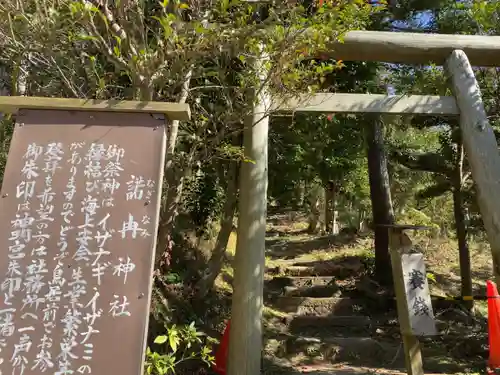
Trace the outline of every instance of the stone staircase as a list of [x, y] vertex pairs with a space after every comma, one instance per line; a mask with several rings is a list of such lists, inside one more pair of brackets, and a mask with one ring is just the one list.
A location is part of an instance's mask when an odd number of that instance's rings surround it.
[[[359, 236], [312, 237], [288, 230], [290, 225], [285, 223], [276, 229], [283, 231], [283, 236], [275, 236], [266, 242], [267, 267], [265, 274], [264, 346], [263, 375], [299, 375], [307, 373], [311, 375], [365, 375], [369, 374], [388, 375], [406, 374], [403, 348], [399, 330], [395, 299], [375, 283], [369, 275], [373, 259], [367, 256], [365, 251], [371, 247], [373, 239]], [[480, 315], [476, 318], [463, 313], [453, 301], [435, 301], [434, 308], [439, 335], [435, 337], [420, 338], [426, 374], [459, 374], [472, 363], [483, 365], [487, 357], [485, 329]]]
[[370, 301], [360, 296], [355, 287], [347, 281], [357, 271], [355, 267], [351, 269], [343, 267], [321, 271], [306, 266], [292, 265], [279, 270], [280, 275], [269, 278], [265, 284], [266, 306], [280, 314], [268, 326], [266, 341], [266, 355], [278, 358], [294, 367], [317, 365], [326, 366], [354, 365], [382, 367], [387, 364], [404, 366], [404, 358], [399, 353], [399, 344], [392, 336], [398, 332], [397, 323], [389, 313], [384, 321], [375, 320], [367, 313], [377, 307], [377, 301]]

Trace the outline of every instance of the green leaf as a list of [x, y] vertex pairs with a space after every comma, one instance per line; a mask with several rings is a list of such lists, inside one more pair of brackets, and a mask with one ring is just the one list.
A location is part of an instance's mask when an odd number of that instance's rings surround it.
[[426, 276], [428, 280], [432, 281], [432, 282], [436, 283], [436, 279], [434, 274], [430, 272], [427, 272]]
[[201, 22], [195, 22], [194, 27], [194, 31], [195, 29], [196, 34], [201, 34], [205, 32], [206, 30], [204, 26]]
[[163, 366], [161, 364], [157, 363], [155, 365], [156, 370], [160, 375], [164, 374], [165, 371]]
[[221, 9], [223, 13], [227, 12], [229, 5], [229, 0], [222, 0], [221, 3]]
[[174, 353], [177, 351], [179, 343], [180, 343], [179, 331], [177, 329], [175, 325], [173, 325], [168, 331], [168, 338], [169, 344], [171, 348]]
[[163, 344], [167, 342], [167, 337], [166, 335], [163, 335], [156, 337], [154, 341], [155, 344]]
[[91, 35], [85, 34], [79, 34], [75, 37], [79, 40], [84, 41], [93, 41], [99, 39]]

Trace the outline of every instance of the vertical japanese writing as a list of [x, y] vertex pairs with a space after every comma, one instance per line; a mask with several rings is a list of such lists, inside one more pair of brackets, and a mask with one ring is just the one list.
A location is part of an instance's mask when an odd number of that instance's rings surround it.
[[132, 200], [142, 200], [144, 196], [144, 191], [146, 187], [146, 182], [143, 178], [145, 177], [132, 175], [131, 174], [130, 179], [127, 183], [127, 188], [126, 199], [127, 201]]
[[151, 200], [153, 195], [155, 192], [155, 183], [153, 180], [149, 179], [148, 179], [146, 183], [146, 189], [147, 187], [146, 194], [146, 200], [150, 201]]
[[[27, 147], [23, 157], [24, 164], [21, 170], [21, 181], [16, 187], [17, 211], [15, 219], [11, 221], [11, 230], [9, 239], [7, 275], [1, 286], [4, 297], [4, 305], [12, 307], [12, 300], [17, 292], [21, 291], [23, 284], [23, 270], [20, 263], [26, 257], [29, 244], [33, 237], [33, 231], [35, 224], [35, 220], [30, 213], [30, 203], [35, 195], [36, 180], [40, 173], [37, 162], [44, 152], [43, 146], [32, 143]], [[27, 354], [30, 350], [32, 345], [29, 333], [32, 327], [27, 326], [16, 329], [21, 335], [14, 347], [12, 355], [8, 358], [12, 366], [12, 373], [23, 374], [27, 366]], [[16, 331], [14, 320], [16, 313], [16, 308], [10, 307], [0, 311], [0, 351], [4, 351], [7, 338], [13, 336]], [[36, 279], [36, 264], [28, 269], [32, 272], [26, 279], [24, 285], [29, 296], [31, 291], [39, 291], [39, 284]], [[6, 361], [2, 355], [0, 362]]]
[[[121, 160], [124, 156], [124, 150], [115, 145], [111, 145], [107, 148], [102, 144], [92, 143], [85, 158], [87, 162], [84, 173], [87, 179], [86, 186], [87, 199], [84, 209], [86, 217], [85, 223], [88, 225], [83, 248], [78, 258], [87, 262], [86, 264], [90, 266], [93, 279], [96, 285], [93, 296], [84, 307], [85, 312], [83, 318], [86, 324], [85, 332], [81, 333], [79, 342], [84, 348], [84, 354], [82, 359], [86, 362], [76, 370], [82, 374], [90, 374], [92, 370], [90, 362], [92, 358], [93, 348], [92, 337], [100, 332], [95, 326], [103, 311], [98, 305], [100, 294], [98, 288], [101, 284], [106, 271], [111, 265], [111, 261], [108, 259], [111, 253], [107, 248], [115, 230], [109, 227], [108, 221], [111, 216], [109, 212], [100, 217], [101, 212], [114, 206], [114, 196], [120, 187], [119, 178], [122, 171]], [[95, 252], [89, 252], [88, 242], [92, 240], [92, 248], [97, 248]]]
[[426, 275], [424, 256], [420, 253], [413, 253], [411, 254], [402, 254], [401, 258], [405, 288], [407, 305], [409, 310], [410, 325], [413, 333], [417, 335], [434, 335], [436, 332], [436, 328], [432, 309], [432, 305]]
[[430, 310], [424, 298], [420, 296], [419, 296], [415, 298], [415, 300], [413, 306], [412, 306], [415, 316], [423, 316], [421, 315], [429, 316], [430, 312]]
[[[149, 203], [155, 191], [155, 182], [150, 179], [146, 179], [142, 176], [130, 175], [130, 180], [126, 183], [127, 187], [127, 192], [125, 196], [126, 201], [143, 200]], [[127, 220], [123, 222], [122, 228], [120, 231], [123, 239], [129, 238], [134, 239], [141, 237], [148, 237], [152, 234], [148, 230], [140, 227], [141, 224], [145, 226], [150, 225], [151, 219], [148, 215], [144, 215], [137, 220], [132, 214], [129, 214]]]
[[[135, 219], [133, 215], [129, 213], [127, 219], [122, 223], [122, 227], [119, 231], [121, 234], [121, 239], [125, 240], [126, 239], [136, 239], [140, 237], [148, 237], [151, 235], [147, 228], [141, 228], [140, 223]], [[146, 222], [150, 222], [149, 216], [143, 216], [142, 221], [143, 225]]]
[[28, 334], [35, 330], [33, 326], [23, 326], [22, 328], [18, 328], [18, 332], [20, 333], [20, 337], [18, 343], [14, 344], [14, 348], [12, 356], [10, 360], [13, 369], [12, 371], [12, 375], [22, 375], [26, 369], [28, 365], [28, 361], [27, 356], [32, 346], [31, 336], [32, 335]]
[[[71, 219], [75, 216], [73, 199], [77, 191], [75, 182], [78, 168], [82, 161], [81, 150], [83, 143], [71, 143], [65, 165], [69, 167], [69, 177], [63, 192], [63, 199], [60, 216], [62, 220], [57, 232], [59, 237], [57, 244], [58, 253], [54, 258], [57, 262], [53, 271], [48, 293], [49, 303], [44, 315], [46, 331], [41, 342], [49, 348], [53, 346], [52, 339], [48, 335], [58, 322], [58, 314], [63, 297], [67, 298], [69, 303], [64, 306], [63, 316], [59, 321], [63, 328], [63, 335], [59, 346], [59, 352], [56, 358], [57, 362], [58, 374], [72, 374], [71, 361], [77, 358], [73, 352], [81, 314], [78, 309], [80, 305], [78, 297], [85, 292], [84, 288], [86, 284], [82, 277], [81, 267], [74, 267], [71, 272], [71, 278], [68, 283], [64, 277], [64, 266], [66, 261], [71, 261], [68, 247], [68, 232], [74, 229]], [[67, 284], [67, 293], [63, 288]], [[77, 251], [80, 249], [78, 240]]]
[[409, 275], [410, 280], [409, 281], [410, 285], [413, 290], [417, 289], [417, 288], [422, 290], [424, 289], [425, 281], [425, 276], [420, 270], [416, 269], [412, 269]]
[[70, 150], [71, 156], [68, 160], [70, 167], [70, 176], [64, 193], [65, 199], [62, 215], [63, 219], [60, 232], [60, 261], [65, 258], [67, 249], [66, 232], [72, 228], [70, 218], [75, 215], [74, 206], [72, 200], [76, 192], [75, 179], [78, 172], [78, 167], [85, 161], [83, 173], [86, 178], [85, 185], [85, 196], [81, 203], [80, 211], [83, 215], [83, 223], [77, 227], [76, 240], [76, 250], [71, 257], [75, 264], [68, 285], [68, 292], [63, 296], [68, 298], [68, 304], [64, 315], [61, 321], [64, 327], [62, 340], [58, 357], [59, 363], [59, 374], [72, 374], [71, 361], [79, 357], [75, 354], [76, 347], [81, 343], [79, 329], [86, 317], [81, 310], [88, 306], [83, 304], [81, 300], [88, 292], [88, 283], [83, 274], [85, 268], [90, 265], [93, 243], [93, 230], [95, 226], [95, 217], [98, 207], [96, 187], [102, 174], [101, 169], [101, 160], [104, 148], [102, 144], [92, 143], [83, 158], [81, 149], [86, 145], [82, 142], [71, 143]]
[[[71, 201], [75, 193], [74, 178], [76, 171], [74, 166], [75, 162], [72, 154], [72, 159], [65, 161], [71, 164], [70, 173], [70, 178], [63, 193], [64, 198], [61, 209], [61, 214], [63, 221], [56, 232], [59, 238], [57, 242], [57, 253], [54, 259], [57, 263], [51, 273], [51, 278], [48, 282], [48, 290], [45, 296], [45, 307], [43, 310], [43, 322], [44, 332], [40, 343], [37, 347], [38, 351], [32, 370], [37, 370], [44, 372], [54, 367], [54, 361], [50, 349], [55, 346], [53, 342], [52, 334], [56, 324], [57, 314], [61, 301], [63, 291], [63, 287], [66, 282], [63, 273], [64, 258], [66, 257], [68, 245], [67, 238], [67, 231], [70, 229], [68, 216], [72, 214], [72, 205]], [[60, 164], [64, 154], [62, 146], [60, 143], [57, 149], [53, 147], [51, 151], [53, 155], [49, 156], [46, 161], [46, 168], [50, 178], [51, 171], [56, 171], [61, 168]], [[64, 368], [65, 364], [59, 361], [59, 368]], [[71, 146], [69, 152], [74, 151]]]
[[0, 363], [6, 362], [5, 361], [3, 353], [7, 344], [7, 338], [13, 336], [15, 332], [14, 315], [17, 309], [13, 308], [6, 308], [1, 310], [0, 311]]
[[[46, 146], [44, 154], [44, 180], [43, 191], [37, 195], [39, 207], [36, 211], [36, 233], [33, 235], [34, 247], [31, 254], [31, 264], [27, 265], [26, 280], [24, 284], [27, 295], [23, 301], [22, 310], [28, 308], [33, 312], [22, 315], [30, 320], [32, 324], [36, 324], [38, 317], [37, 313], [41, 304], [43, 304], [43, 310], [44, 334], [40, 343], [33, 349], [37, 352], [35, 360], [31, 368], [33, 370], [46, 371], [54, 366], [51, 354], [48, 349], [52, 344], [50, 320], [47, 323], [47, 316], [50, 310], [50, 292], [41, 296], [42, 289], [48, 282], [44, 279], [49, 272], [46, 261], [47, 251], [46, 242], [50, 236], [49, 224], [54, 221], [53, 215], [54, 209], [54, 201], [55, 193], [52, 186], [53, 177], [57, 170], [61, 168], [60, 163], [64, 153], [62, 144], [57, 142], [52, 142]], [[27, 333], [20, 338], [26, 340], [27, 347], [29, 338], [29, 349], [32, 344]], [[34, 326], [30, 326], [28, 331], [35, 331]], [[49, 304], [46, 303], [49, 298]]]
[[125, 154], [124, 149], [119, 147], [116, 145], [112, 145], [107, 148], [106, 154], [106, 164], [103, 171], [103, 175], [104, 179], [102, 185], [102, 191], [107, 194], [108, 194], [111, 199], [111, 204], [112, 204], [115, 192], [119, 189], [120, 185], [118, 179], [121, 175], [123, 169], [121, 161]]
[[[78, 141], [83, 133], [78, 133], [77, 137], [70, 136], [67, 143], [54, 140], [26, 144], [22, 137], [22, 156], [15, 160], [22, 163], [10, 170], [2, 192], [4, 210], [10, 215], [3, 239], [5, 251], [0, 271], [4, 278], [0, 282], [0, 375], [25, 375], [51, 373], [59, 375], [70, 375], [102, 373], [102, 366], [93, 355], [94, 351], [105, 350], [101, 342], [109, 343], [107, 331], [110, 323], [122, 325], [139, 311], [146, 311], [142, 276], [145, 269], [150, 269], [150, 253], [145, 253], [143, 248], [151, 249], [151, 234], [155, 228], [151, 218], [155, 213], [156, 182], [153, 175], [158, 169], [147, 164], [137, 163], [139, 152], [128, 155], [122, 145], [104, 142], [105, 137], [83, 137], [94, 141]], [[134, 324], [134, 337], [143, 329]]]
[[[409, 278], [408, 284], [409, 283], [410, 290], [415, 291], [420, 290], [424, 291], [425, 281], [425, 276], [421, 270], [414, 268], [409, 272], [408, 278]], [[425, 299], [420, 296], [417, 296], [414, 301], [413, 305], [411, 307], [415, 316], [424, 315], [429, 315], [429, 309], [426, 303]]]
[[91, 342], [91, 338], [94, 334], [98, 334], [100, 331], [94, 328], [97, 319], [101, 317], [102, 313], [102, 309], [97, 307], [99, 306], [97, 304], [100, 294], [97, 287], [94, 287], [94, 293], [90, 300], [85, 306], [86, 312], [84, 318], [86, 324], [86, 328], [84, 332], [80, 333], [80, 344], [84, 346], [84, 354], [82, 358], [85, 362], [84, 364], [78, 367], [77, 371], [82, 374], [91, 373], [92, 369], [90, 363], [92, 359], [93, 347], [93, 343]]

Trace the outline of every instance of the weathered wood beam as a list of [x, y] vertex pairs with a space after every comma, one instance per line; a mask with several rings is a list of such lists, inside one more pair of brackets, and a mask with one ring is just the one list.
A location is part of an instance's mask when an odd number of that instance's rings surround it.
[[461, 114], [460, 121], [463, 143], [468, 159], [473, 179], [478, 189], [478, 202], [490, 245], [493, 259], [494, 271], [498, 284], [500, 280], [500, 201], [498, 197], [500, 190], [500, 156], [498, 146], [493, 129], [489, 123], [485, 110], [480, 89], [471, 66], [464, 51], [453, 51], [447, 62], [446, 68], [451, 80], [453, 88]]
[[274, 111], [279, 112], [288, 112], [292, 111], [301, 112], [321, 112], [330, 113], [334, 112], [343, 113], [372, 113], [395, 114], [416, 114], [439, 115], [458, 115], [459, 111], [454, 97], [440, 96], [415, 95], [409, 96], [395, 96], [360, 94], [343, 94], [319, 93], [312, 95], [305, 95], [287, 100], [279, 101], [274, 105]]
[[162, 102], [121, 101], [117, 100], [72, 99], [62, 98], [14, 96], [0, 96], [0, 112], [16, 114], [19, 109], [48, 109], [100, 111], [117, 112], [137, 112], [160, 113], [165, 115], [171, 120], [176, 120], [185, 121], [190, 119], [190, 109], [189, 105], [184, 103]]
[[393, 63], [422, 64], [434, 63], [442, 66], [453, 50], [463, 50], [467, 55], [471, 64], [475, 66], [500, 66], [500, 36], [455, 35], [373, 31], [350, 31], [344, 37], [342, 43], [333, 43], [324, 54], [331, 57], [348, 61], [377, 61]]

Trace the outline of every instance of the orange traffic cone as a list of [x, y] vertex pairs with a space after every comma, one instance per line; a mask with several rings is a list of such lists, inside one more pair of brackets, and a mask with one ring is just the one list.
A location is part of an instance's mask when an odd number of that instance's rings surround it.
[[230, 321], [228, 321], [226, 326], [218, 349], [215, 355], [215, 363], [213, 369], [217, 374], [222, 375], [226, 375], [226, 369], [227, 359], [229, 344], [229, 339]]
[[489, 347], [489, 362], [488, 360], [489, 373], [496, 373], [500, 368], [500, 297], [498, 293], [496, 284], [488, 280], [487, 282], [488, 316], [488, 325]]

